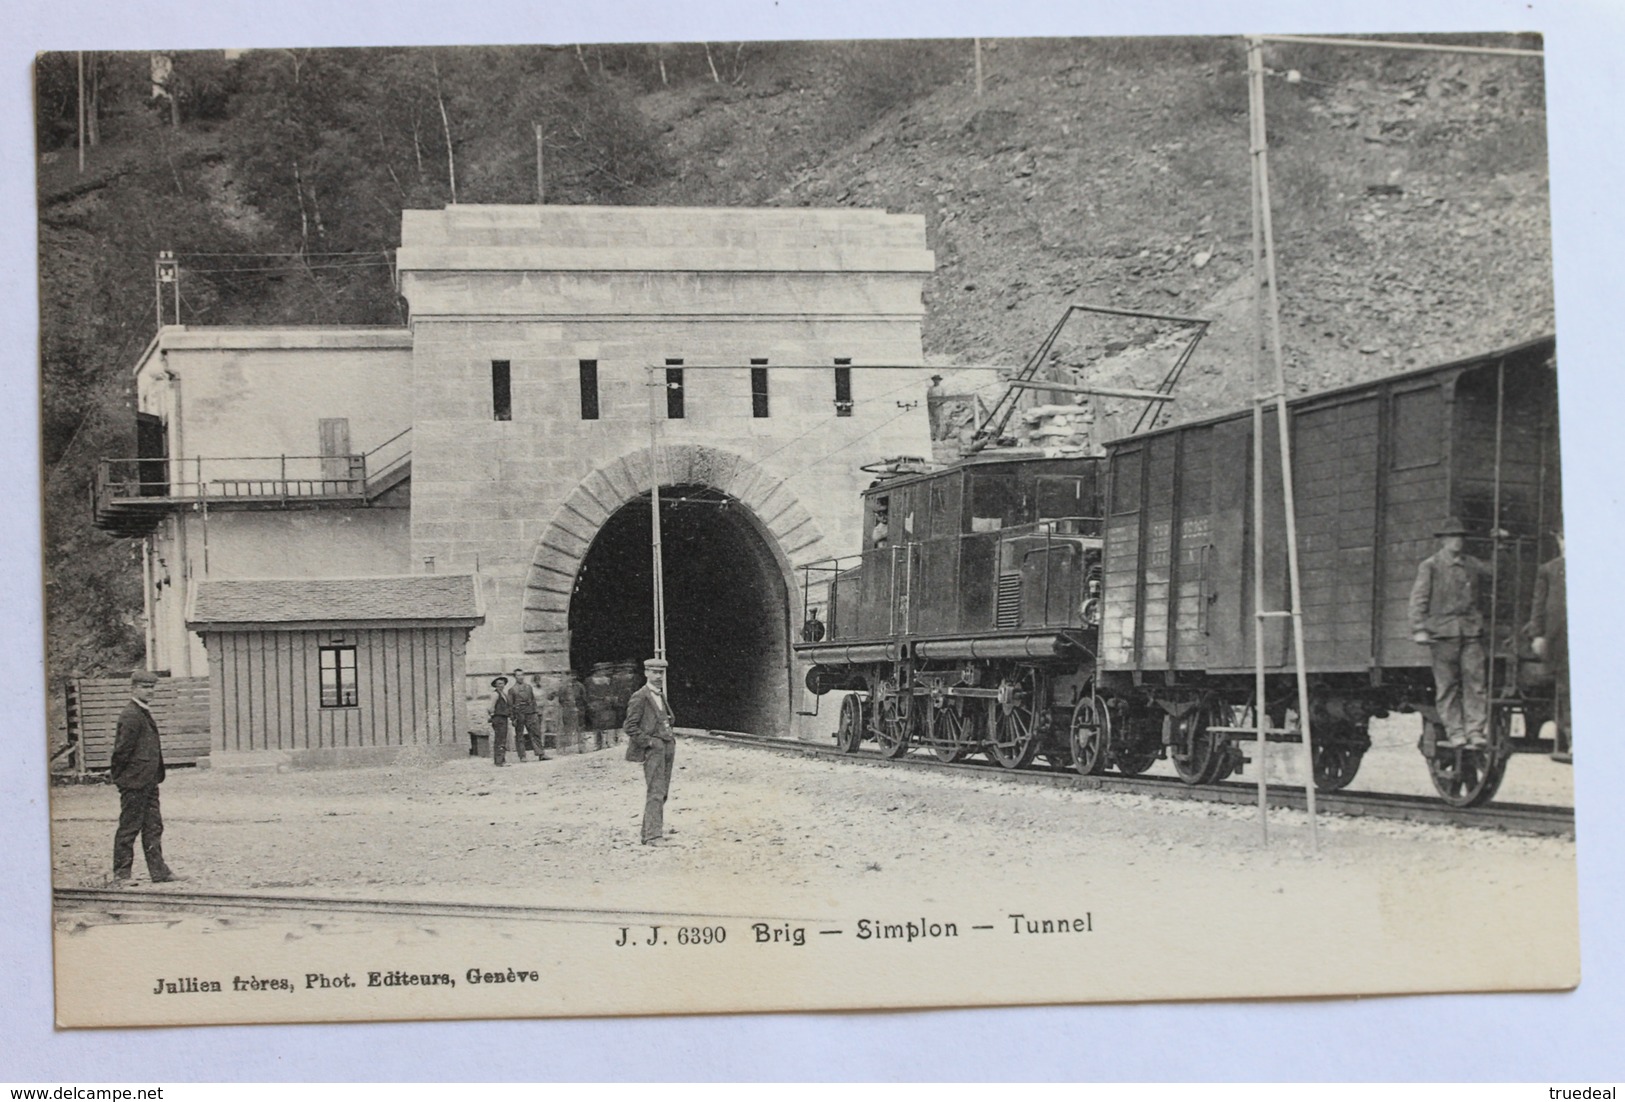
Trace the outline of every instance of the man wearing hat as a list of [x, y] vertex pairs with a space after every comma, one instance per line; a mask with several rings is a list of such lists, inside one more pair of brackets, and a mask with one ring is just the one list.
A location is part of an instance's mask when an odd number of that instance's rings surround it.
[[538, 760], [547, 760], [539, 719], [538, 706], [534, 690], [525, 678], [522, 668], [514, 668], [509, 696], [516, 747], [520, 760], [524, 762], [527, 745], [535, 751]]
[[110, 778], [120, 791], [120, 815], [114, 838], [113, 859], [115, 882], [126, 883], [131, 879], [135, 840], [139, 834], [150, 879], [155, 884], [177, 879], [164, 861], [161, 848], [163, 828], [158, 787], [166, 776], [158, 727], [148, 704], [159, 677], [146, 669], [133, 672], [131, 698], [119, 717], [111, 760]]
[[646, 783], [646, 798], [641, 837], [644, 845], [664, 845], [663, 809], [668, 794], [675, 750], [673, 719], [665, 688], [667, 662], [661, 659], [650, 659], [644, 663], [646, 684], [631, 694], [628, 700], [624, 730], [629, 743], [629, 759], [638, 760], [634, 755], [641, 750]]
[[500, 675], [492, 679], [490, 684], [494, 691], [493, 701], [488, 711], [488, 715], [492, 731], [492, 750], [494, 766], [504, 766], [507, 742], [509, 718], [512, 710], [506, 689], [508, 678]]
[[1488, 746], [1487, 660], [1483, 642], [1484, 622], [1481, 581], [1491, 574], [1489, 565], [1463, 552], [1464, 540], [1469, 532], [1459, 519], [1451, 517], [1435, 535], [1441, 540], [1440, 550], [1421, 562], [1410, 597], [1409, 612], [1414, 641], [1429, 646], [1436, 688], [1435, 707], [1447, 734], [1443, 747], [1481, 749]]

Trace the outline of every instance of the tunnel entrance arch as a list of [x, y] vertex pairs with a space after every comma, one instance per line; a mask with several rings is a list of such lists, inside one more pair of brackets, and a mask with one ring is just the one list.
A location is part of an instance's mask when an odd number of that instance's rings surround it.
[[[790, 564], [805, 557], [822, 538], [817, 523], [783, 482], [739, 454], [700, 445], [677, 445], [661, 449], [662, 513], [671, 694], [681, 725], [775, 732], [787, 731], [797, 690], [790, 646], [795, 587]], [[525, 650], [546, 673], [585, 675], [595, 662], [640, 660], [653, 652], [648, 453], [633, 453], [593, 472], [559, 508], [541, 539], [527, 579], [523, 633]]]

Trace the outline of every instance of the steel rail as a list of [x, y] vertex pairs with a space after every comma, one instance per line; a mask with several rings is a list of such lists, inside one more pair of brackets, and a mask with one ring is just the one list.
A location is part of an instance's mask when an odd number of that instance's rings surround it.
[[[720, 743], [752, 746], [777, 752], [845, 760], [864, 765], [930, 771], [951, 771], [1003, 781], [1111, 793], [1137, 794], [1240, 806], [1256, 802], [1255, 784], [1230, 782], [1193, 786], [1169, 777], [1082, 776], [1070, 770], [1031, 768], [1011, 770], [995, 765], [976, 762], [949, 763], [910, 755], [890, 760], [871, 750], [849, 754], [832, 745], [722, 730], [683, 730], [682, 735]], [[1390, 794], [1354, 794], [1346, 793], [1317, 793], [1317, 811], [1349, 816], [1572, 838], [1576, 834], [1573, 808], [1517, 804], [1491, 804], [1485, 807], [1457, 809], [1431, 797]], [[1267, 785], [1267, 796], [1270, 808], [1305, 810], [1308, 802], [1301, 786]]]
[[699, 912], [399, 899], [372, 899], [351, 897], [125, 887], [121, 888], [54, 888], [52, 901], [58, 910], [104, 910], [114, 912], [145, 910], [196, 912], [202, 910], [265, 913], [303, 912], [368, 914], [398, 917], [562, 922], [611, 925], [665, 923], [677, 920], [777, 920], [818, 921], [807, 916]]

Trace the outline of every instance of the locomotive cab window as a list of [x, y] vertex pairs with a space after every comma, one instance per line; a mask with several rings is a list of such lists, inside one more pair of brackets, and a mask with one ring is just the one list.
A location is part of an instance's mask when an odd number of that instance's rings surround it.
[[867, 532], [869, 546], [877, 548], [889, 547], [890, 531], [890, 498], [886, 495], [878, 495], [870, 499], [870, 503]]
[[1081, 477], [1065, 476], [1040, 476], [1035, 481], [1035, 492], [1038, 521], [1085, 518], [1092, 511], [1085, 497], [1084, 481]]
[[1393, 400], [1392, 464], [1395, 470], [1432, 465], [1442, 460], [1443, 441], [1449, 428], [1445, 423], [1445, 411], [1441, 390], [1438, 386], [1394, 393]]
[[971, 472], [967, 529], [972, 533], [996, 531], [1020, 523], [1024, 502], [1015, 470], [987, 469]]

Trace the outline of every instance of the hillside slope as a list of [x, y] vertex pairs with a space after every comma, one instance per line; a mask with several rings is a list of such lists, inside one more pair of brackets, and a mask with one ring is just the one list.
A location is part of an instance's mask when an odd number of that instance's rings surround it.
[[[40, 241], [48, 662], [53, 678], [112, 671], [139, 660], [141, 643], [138, 548], [90, 529], [84, 503], [96, 457], [131, 453], [130, 365], [153, 332], [152, 260], [160, 248], [182, 254], [182, 320], [191, 323], [400, 323], [388, 265], [404, 207], [461, 202], [533, 202], [533, 127], [547, 133], [549, 202], [865, 207], [924, 214], [938, 265], [926, 288], [925, 350], [932, 363], [1017, 364], [1029, 355], [1069, 303], [1084, 302], [1214, 319], [1179, 391], [1178, 417], [1243, 406], [1251, 397], [1251, 234], [1244, 50], [1233, 38], [984, 42], [985, 91], [976, 95], [970, 42], [818, 43], [409, 51], [280, 51], [176, 57], [177, 112], [150, 101], [145, 54], [96, 57], [104, 117], [84, 175], [75, 170], [69, 57], [40, 61]], [[1291, 384], [1301, 392], [1509, 344], [1553, 329], [1544, 107], [1538, 60], [1271, 46], [1267, 89], [1284, 338]], [[1160, 334], [1154, 326], [1085, 322], [1058, 343], [1056, 362], [1102, 380], [1154, 384], [1167, 356], [1135, 354]]]

